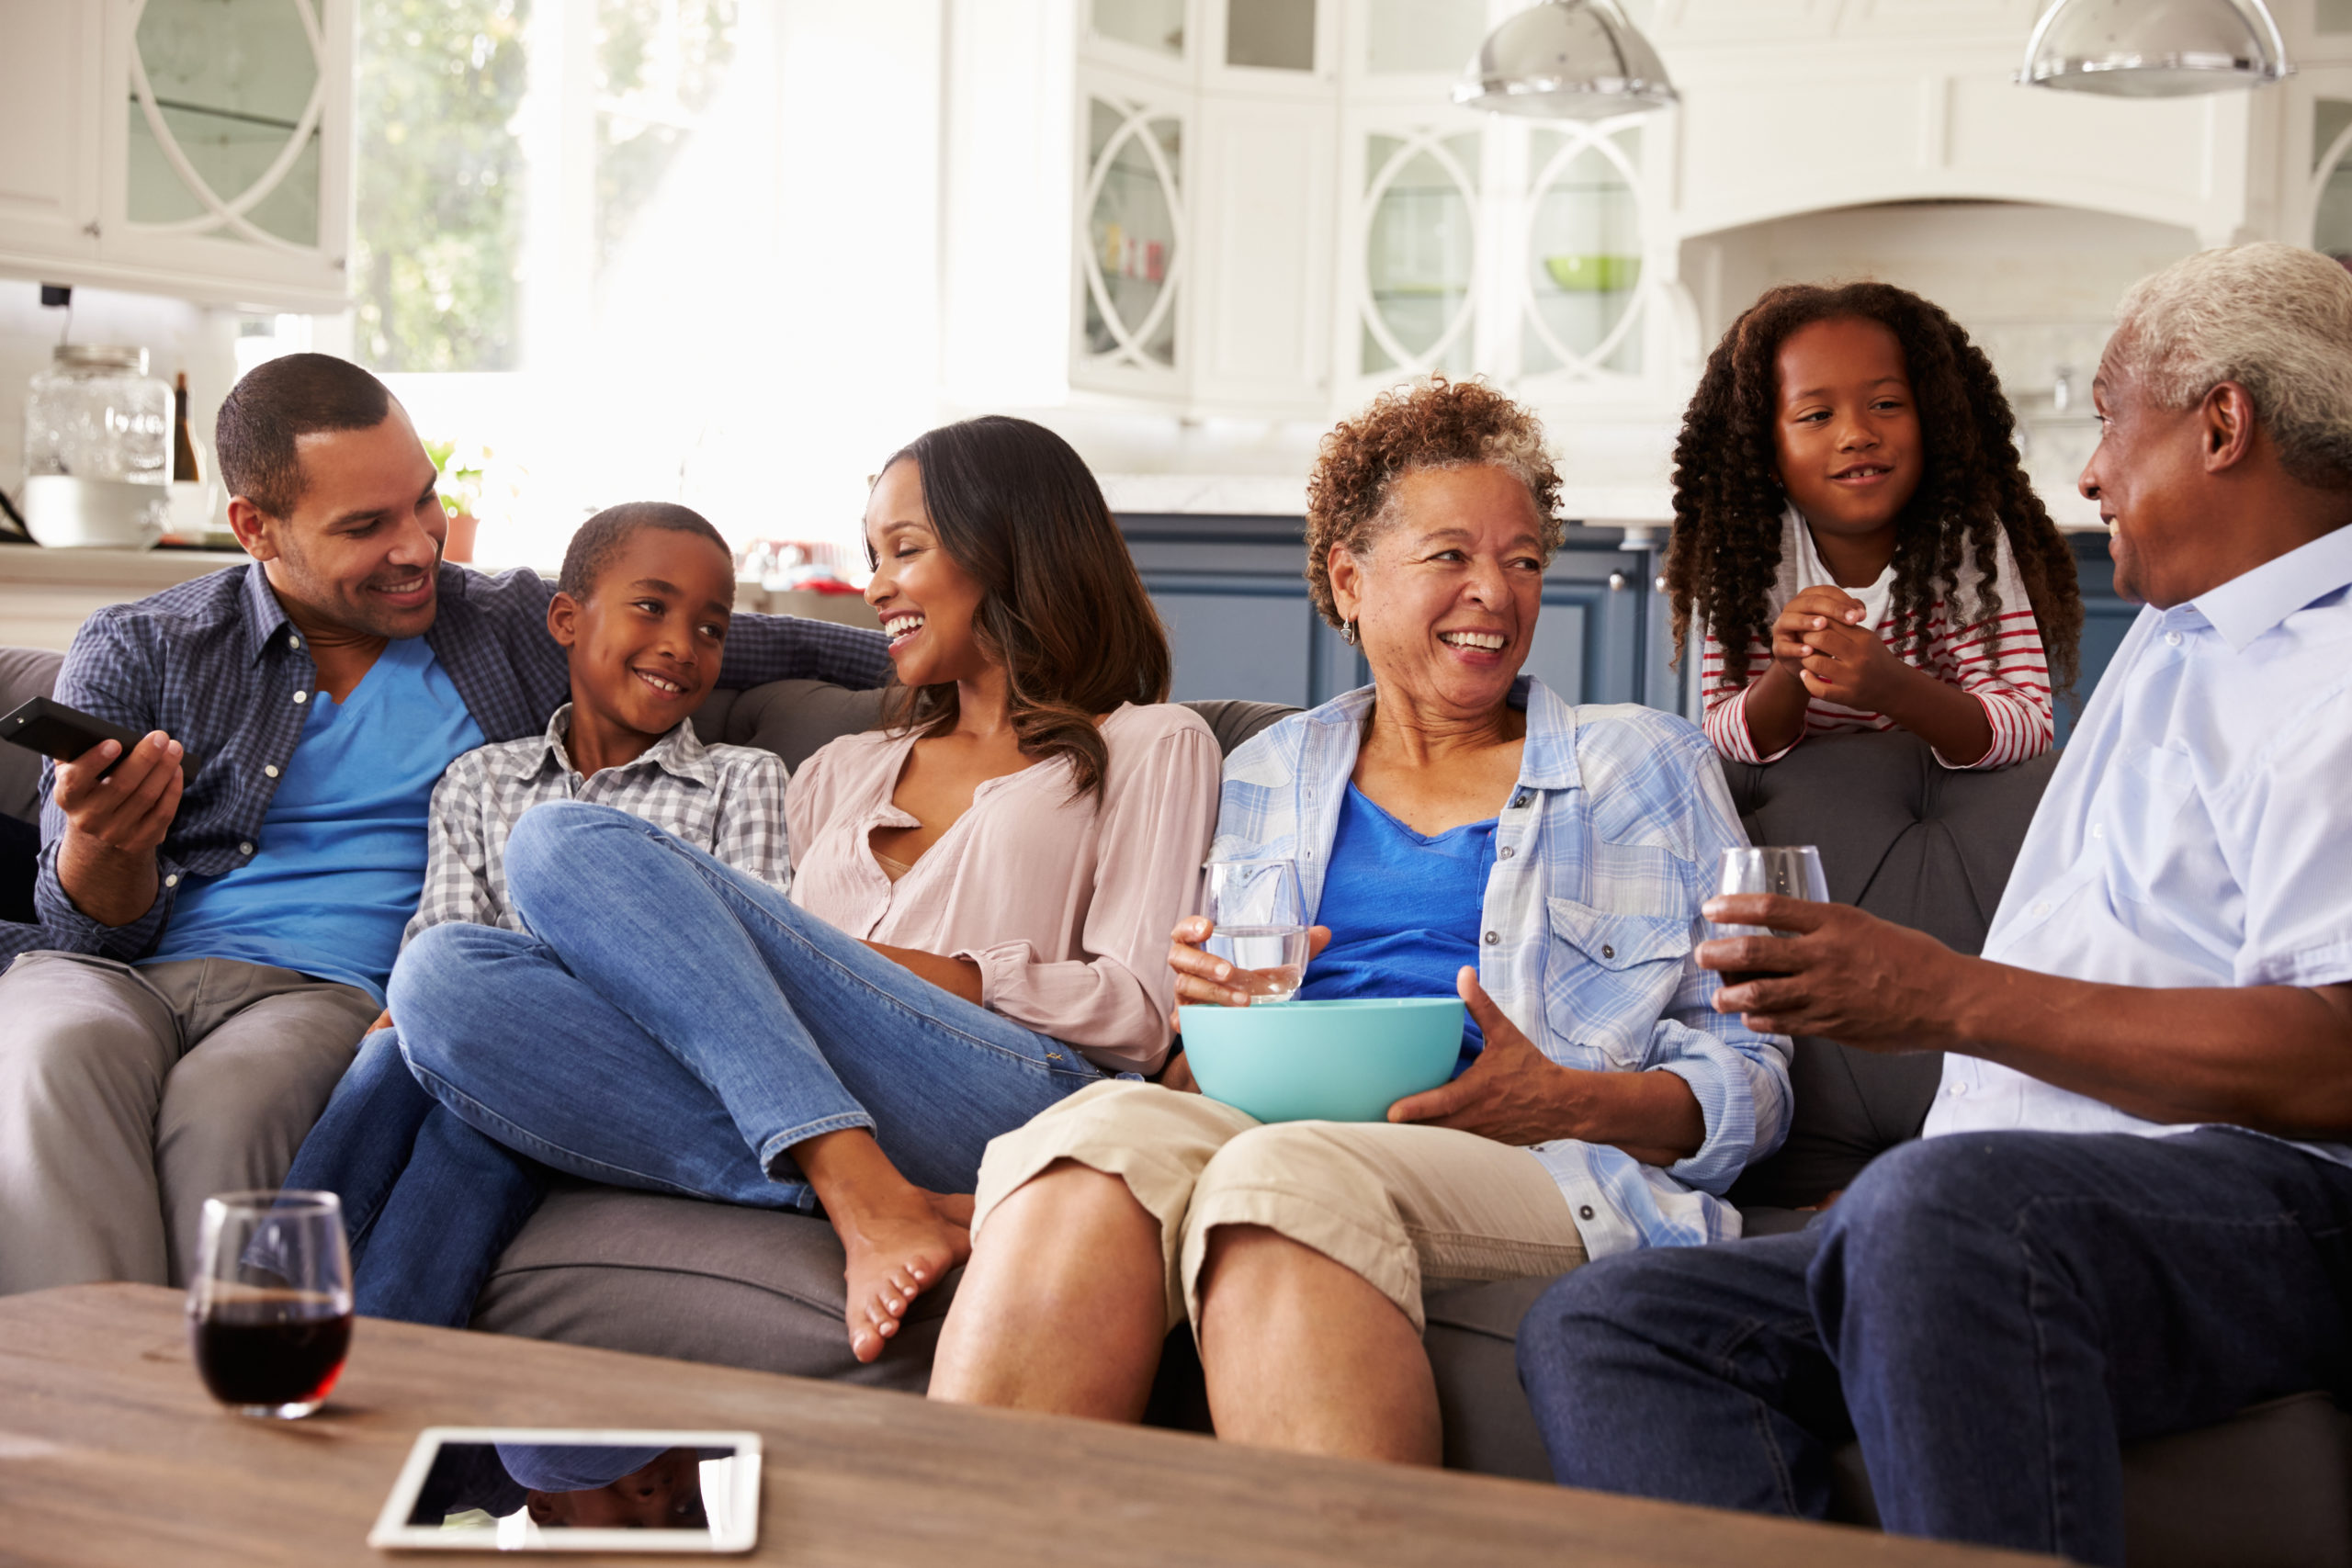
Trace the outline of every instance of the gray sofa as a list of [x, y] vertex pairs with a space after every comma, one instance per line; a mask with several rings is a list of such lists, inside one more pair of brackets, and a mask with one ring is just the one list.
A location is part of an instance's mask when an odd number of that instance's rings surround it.
[[[842, 1326], [842, 1254], [822, 1220], [561, 1182], [504, 1256], [478, 1303], [475, 1328], [920, 1392], [953, 1280], [918, 1301], [906, 1330], [877, 1362], [862, 1368], [849, 1356]], [[1979, 945], [2054, 758], [1996, 774], [1949, 773], [1906, 736], [1817, 739], [1773, 768], [1726, 767], [1734, 797], [1756, 841], [1818, 843], [1833, 895], [1972, 952]], [[2134, 1446], [2125, 1452], [2130, 1541], [2135, 1564], [2352, 1564], [2352, 1422], [2324, 1393], [2309, 1393], [2255, 1408], [2218, 1427]], [[1783, 1149], [1746, 1174], [1733, 1193], [1753, 1235], [1793, 1228], [1883, 1148], [1917, 1134], [1938, 1080], [1936, 1057], [1877, 1057], [1812, 1038], [1796, 1043], [1794, 1124]], [[1427, 1338], [1443, 1405], [1449, 1466], [1542, 1480], [1549, 1470], [1515, 1375], [1514, 1341], [1519, 1320], [1546, 1280], [1432, 1291]], [[795, 766], [824, 741], [871, 723], [876, 698], [803, 682], [716, 694], [695, 719], [706, 739], [765, 746]], [[1173, 1336], [1150, 1417], [1163, 1425], [1204, 1427], [1206, 1414], [1188, 1339]], [[48, 687], [56, 659], [0, 649], [0, 711]], [[1289, 709], [1252, 704], [1197, 704], [1227, 750]], [[1839, 1517], [1874, 1524], [1867, 1475], [1850, 1446], [1840, 1457]], [[28, 815], [34, 773], [23, 753], [0, 756], [0, 810]]]

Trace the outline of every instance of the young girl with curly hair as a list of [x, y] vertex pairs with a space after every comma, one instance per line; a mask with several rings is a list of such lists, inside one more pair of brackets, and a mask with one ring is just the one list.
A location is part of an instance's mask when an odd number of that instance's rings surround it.
[[1883, 283], [1791, 287], [1771, 288], [1735, 322], [1710, 358], [1677, 442], [1674, 531], [1666, 572], [1679, 660], [1694, 619], [1703, 627], [1704, 730], [1722, 755], [1740, 761], [1775, 761], [1810, 734], [1900, 728], [1922, 737], [1948, 768], [1998, 768], [2029, 759], [2052, 744], [2052, 689], [2072, 687], [2083, 615], [2071, 552], [2024, 475], [2012, 438], [2013, 416], [1986, 358], [1949, 315], [1921, 297]]

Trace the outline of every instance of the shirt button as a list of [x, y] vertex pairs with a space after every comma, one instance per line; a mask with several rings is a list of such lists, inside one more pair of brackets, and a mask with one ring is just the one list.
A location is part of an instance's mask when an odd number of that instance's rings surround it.
[[2095, 824], [2091, 829], [2091, 837], [2096, 840], [2103, 840], [2104, 834], [2103, 825]]
[[1594, 1209], [1589, 1204], [1580, 1206], [1578, 1210], [1579, 1218], [1589, 1221], [1594, 1219]]
[[179, 878], [178, 874], [170, 874], [164, 878], [164, 886], [175, 888]]
[[1601, 954], [1604, 959], [1613, 959], [1614, 953], [1613, 946], [1605, 943], [1601, 950]]
[[2182, 635], [2177, 631], [2168, 631], [2164, 638], [2168, 646], [2177, 647], [2181, 646], [2183, 639]]
[[2036, 903], [2033, 908], [2033, 913], [2037, 918], [2049, 916], [2052, 906], [2046, 902]]
[[309, 694], [305, 691], [299, 690], [292, 694], [292, 700], [297, 704], [306, 703]]
[[301, 645], [300, 636], [289, 634], [288, 644], [290, 648], [299, 649]]
[[254, 846], [249, 841], [240, 842], [239, 849], [241, 853], [249, 856], [254, 853]]
[[266, 776], [273, 779], [277, 777], [279, 773], [278, 768], [274, 765], [266, 765], [264, 770]]
[[1505, 846], [1498, 851], [1498, 859], [1510, 859], [1516, 852], [1512, 847]]
[[1954, 1097], [1964, 1097], [1967, 1091], [1967, 1085], [1963, 1082], [1956, 1082], [1950, 1085], [1949, 1093]]
[[1499, 939], [1498, 932], [1492, 931], [1487, 931], [1483, 937], [1486, 944], [1492, 945], [1498, 943]]

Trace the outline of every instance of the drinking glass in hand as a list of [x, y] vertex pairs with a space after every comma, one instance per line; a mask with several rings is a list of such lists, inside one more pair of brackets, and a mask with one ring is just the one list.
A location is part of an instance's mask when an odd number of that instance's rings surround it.
[[1296, 992], [1308, 959], [1308, 936], [1295, 863], [1288, 859], [1214, 861], [1208, 864], [1204, 911], [1215, 925], [1205, 951], [1236, 967], [1227, 984], [1250, 993], [1253, 1000], [1286, 1001]]
[[[1816, 902], [1829, 901], [1816, 847], [1806, 845], [1724, 849], [1722, 852], [1719, 895], [1770, 894]], [[1713, 933], [1720, 938], [1748, 936], [1791, 936], [1795, 934], [1759, 926], [1715, 925]], [[1771, 971], [1724, 971], [1723, 983], [1727, 986], [1772, 976]]]
[[208, 1198], [203, 1210], [198, 1267], [189, 1284], [187, 1307], [195, 1361], [212, 1396], [243, 1415], [284, 1418], [305, 1416], [322, 1406], [343, 1370], [352, 1333], [354, 1304], [349, 1256], [338, 1197], [326, 1191], [238, 1191]]

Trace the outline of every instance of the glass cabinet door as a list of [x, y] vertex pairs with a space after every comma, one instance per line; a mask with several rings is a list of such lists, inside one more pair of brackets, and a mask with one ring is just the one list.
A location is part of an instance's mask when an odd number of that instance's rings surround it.
[[1530, 376], [1559, 371], [1640, 375], [1643, 367], [1638, 319], [1643, 257], [1642, 226], [1635, 170], [1642, 131], [1636, 127], [1608, 137], [1570, 130], [1539, 130], [1530, 138], [1531, 206], [1521, 350], [1522, 370]]
[[1364, 289], [1360, 367], [1363, 373], [1467, 369], [1474, 346], [1470, 336], [1481, 133], [1471, 131], [1443, 137], [1434, 132], [1370, 135], [1366, 142], [1366, 231], [1363, 242]]
[[1089, 176], [1081, 209], [1087, 214], [1082, 269], [1084, 348], [1100, 362], [1166, 368], [1175, 367], [1177, 270], [1181, 253], [1181, 170], [1182, 126], [1175, 116], [1097, 97], [1089, 100]]
[[311, 251], [321, 243], [321, 119], [325, 106], [324, 42], [319, 0], [133, 0], [126, 181], [126, 217], [144, 232], [205, 234], [287, 250]]
[[2312, 247], [2352, 269], [2352, 101], [2323, 98], [2314, 102], [2314, 150], [2318, 179], [2313, 209]]
[[1412, 73], [1453, 75], [1464, 70], [1483, 42], [1488, 25], [1487, 0], [1370, 0], [1365, 10], [1365, 68], [1374, 75]]
[[1178, 59], [1184, 55], [1186, 0], [1091, 0], [1091, 25], [1095, 35]]

